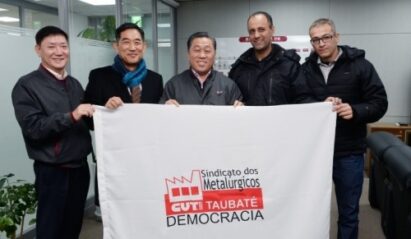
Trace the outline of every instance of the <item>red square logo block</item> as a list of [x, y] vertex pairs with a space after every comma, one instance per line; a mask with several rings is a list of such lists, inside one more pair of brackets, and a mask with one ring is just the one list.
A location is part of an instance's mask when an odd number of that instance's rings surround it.
[[190, 195], [189, 188], [190, 187], [181, 187], [181, 192], [182, 196], [189, 196]]
[[172, 195], [173, 197], [180, 196], [180, 188], [173, 188], [172, 191]]
[[191, 195], [198, 195], [199, 193], [199, 188], [197, 186], [193, 186], [192, 188], [191, 186]]

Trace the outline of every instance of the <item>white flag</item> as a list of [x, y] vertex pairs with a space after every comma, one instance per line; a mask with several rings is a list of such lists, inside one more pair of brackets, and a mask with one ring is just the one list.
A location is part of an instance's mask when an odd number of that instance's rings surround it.
[[332, 164], [336, 118], [330, 102], [309, 104], [259, 107], [207, 106], [194, 106], [184, 105], [177, 107], [170, 105], [127, 104], [114, 111], [99, 107], [94, 116], [97, 152], [99, 189], [105, 239], [156, 238], [178, 239], [193, 238], [286, 239], [329, 239], [329, 229], [332, 182]]

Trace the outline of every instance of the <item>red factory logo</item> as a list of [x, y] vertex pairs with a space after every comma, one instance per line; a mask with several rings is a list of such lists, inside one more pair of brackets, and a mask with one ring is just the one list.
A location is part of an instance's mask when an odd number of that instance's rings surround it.
[[177, 226], [205, 224], [209, 224], [264, 220], [262, 212], [263, 207], [263, 194], [257, 169], [252, 169], [246, 168], [242, 170], [236, 169], [222, 170], [224, 169], [210, 170], [192, 170], [190, 177], [180, 177], [166, 178], [165, 181], [167, 192], [164, 196], [165, 208], [168, 227]]

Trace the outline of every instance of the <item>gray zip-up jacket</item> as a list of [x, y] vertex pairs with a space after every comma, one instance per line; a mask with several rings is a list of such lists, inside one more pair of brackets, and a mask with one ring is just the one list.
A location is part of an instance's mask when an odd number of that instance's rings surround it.
[[12, 93], [12, 99], [16, 117], [22, 131], [28, 155], [31, 159], [51, 164], [69, 164], [72, 166], [83, 164], [87, 156], [91, 151], [91, 139], [88, 128], [83, 120], [75, 122], [70, 113], [82, 102], [84, 92], [80, 83], [73, 77], [67, 76], [65, 86], [56, 79], [44, 67], [40, 66], [38, 70], [32, 72], [20, 78], [14, 87]]
[[236, 84], [229, 78], [224, 75], [220, 72], [213, 70], [202, 86], [191, 70], [189, 69], [173, 77], [166, 83], [162, 98], [161, 97], [160, 103], [164, 103], [170, 99], [175, 99], [179, 104], [204, 105], [232, 105], [237, 100], [242, 101], [242, 96], [240, 91]]

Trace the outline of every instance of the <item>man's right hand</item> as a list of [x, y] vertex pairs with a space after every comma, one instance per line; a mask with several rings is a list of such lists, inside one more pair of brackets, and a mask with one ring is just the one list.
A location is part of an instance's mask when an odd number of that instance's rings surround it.
[[80, 104], [71, 114], [75, 121], [76, 121], [80, 120], [83, 116], [92, 117], [95, 110], [93, 105], [89, 104]]
[[166, 101], [165, 104], [170, 105], [174, 105], [178, 107], [181, 105], [174, 99], [170, 99]]
[[115, 96], [113, 97], [112, 97], [106, 102], [105, 107], [109, 108], [110, 109], [115, 109], [123, 105], [123, 102], [120, 97]]

